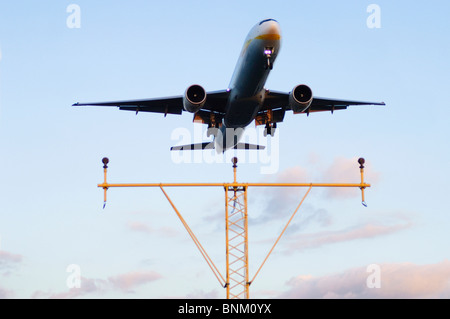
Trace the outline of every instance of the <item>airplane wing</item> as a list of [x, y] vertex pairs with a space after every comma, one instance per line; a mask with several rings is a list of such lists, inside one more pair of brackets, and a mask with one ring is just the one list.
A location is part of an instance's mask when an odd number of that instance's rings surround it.
[[[349, 106], [356, 105], [385, 105], [385, 102], [375, 102], [359, 101], [347, 100], [324, 98], [317, 97], [313, 97], [313, 100], [309, 109], [300, 113], [306, 113], [315, 112], [340, 110], [345, 109]], [[273, 110], [280, 109], [290, 110], [289, 103], [289, 93], [273, 91], [270, 91], [266, 96], [263, 107], [261, 111]]]
[[[73, 104], [73, 106], [113, 106], [117, 107], [121, 110], [140, 112], [146, 112], [161, 113], [165, 115], [170, 114], [180, 114], [184, 111], [183, 104], [183, 96], [176, 96], [172, 97], [168, 97], [136, 100], [130, 100], [106, 102], [80, 103]], [[207, 99], [205, 105], [201, 110], [214, 113], [225, 114], [229, 93], [226, 89], [221, 91], [207, 92]]]

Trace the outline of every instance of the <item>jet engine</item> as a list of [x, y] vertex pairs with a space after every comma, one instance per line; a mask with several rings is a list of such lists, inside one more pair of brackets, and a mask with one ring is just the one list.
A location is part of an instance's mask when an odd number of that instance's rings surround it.
[[312, 90], [306, 85], [302, 84], [296, 86], [289, 95], [289, 104], [291, 109], [296, 113], [298, 113], [303, 112], [309, 108], [311, 104], [313, 99], [313, 95]]
[[203, 87], [199, 85], [193, 85], [189, 87], [188, 87], [183, 97], [183, 106], [185, 110], [189, 112], [194, 113], [198, 112], [204, 105], [206, 101], [207, 94]]

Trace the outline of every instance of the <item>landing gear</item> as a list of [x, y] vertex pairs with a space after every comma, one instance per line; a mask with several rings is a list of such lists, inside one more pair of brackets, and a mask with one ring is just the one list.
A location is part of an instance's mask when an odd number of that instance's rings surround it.
[[267, 57], [267, 59], [265, 67], [266, 71], [268, 69], [272, 70], [273, 68], [273, 64], [270, 58], [271, 57]]
[[276, 123], [267, 123], [264, 130], [264, 136], [265, 138], [268, 134], [269, 135], [273, 137], [275, 134], [276, 129], [277, 127]]
[[217, 137], [218, 132], [219, 128], [219, 126], [217, 125], [210, 125], [207, 130], [207, 137], [210, 137], [212, 135], [215, 137]]
[[266, 71], [268, 69], [272, 70], [273, 68], [272, 56], [273, 52], [273, 48], [271, 47], [267, 47], [266, 49], [265, 47], [264, 53], [266, 57], [266, 63], [265, 67]]

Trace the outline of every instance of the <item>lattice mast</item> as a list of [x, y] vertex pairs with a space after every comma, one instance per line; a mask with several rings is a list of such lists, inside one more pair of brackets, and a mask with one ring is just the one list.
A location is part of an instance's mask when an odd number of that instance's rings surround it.
[[237, 185], [236, 178], [237, 158], [233, 158], [233, 164], [234, 180], [233, 185], [225, 187], [226, 203], [225, 213], [226, 225], [226, 277], [227, 299], [249, 298], [249, 279], [248, 246], [248, 223], [247, 186]]

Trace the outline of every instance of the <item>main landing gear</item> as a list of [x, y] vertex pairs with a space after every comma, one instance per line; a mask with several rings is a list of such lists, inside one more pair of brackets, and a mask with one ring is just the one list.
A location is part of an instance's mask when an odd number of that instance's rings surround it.
[[275, 135], [275, 131], [277, 127], [277, 124], [275, 123], [266, 123], [266, 125], [264, 131], [264, 136], [265, 138], [268, 134], [269, 135], [273, 137]]
[[218, 132], [219, 128], [219, 126], [217, 123], [216, 125], [212, 125], [208, 126], [207, 133], [207, 137], [210, 137], [212, 135], [215, 137], [217, 137]]

